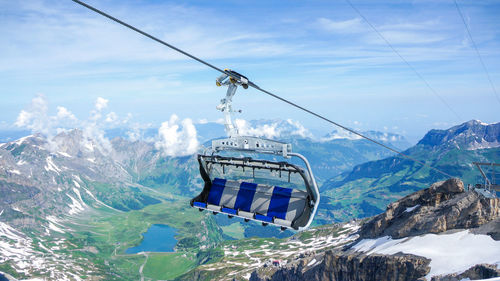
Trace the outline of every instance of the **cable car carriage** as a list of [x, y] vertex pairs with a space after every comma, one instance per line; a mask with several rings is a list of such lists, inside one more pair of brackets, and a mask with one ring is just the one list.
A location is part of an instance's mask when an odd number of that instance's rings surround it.
[[217, 86], [228, 86], [226, 97], [217, 108], [225, 114], [225, 127], [229, 137], [222, 139], [213, 140], [211, 146], [202, 154], [198, 155], [200, 173], [204, 183], [204, 187], [201, 193], [191, 200], [191, 206], [197, 208], [201, 211], [208, 210], [215, 214], [222, 213], [231, 217], [240, 217], [247, 222], [251, 220], [260, 222], [264, 225], [274, 225], [279, 227], [283, 230], [290, 228], [297, 230], [302, 230], [309, 227], [315, 215], [320, 199], [319, 191], [309, 164], [305, 157], [297, 153], [293, 153], [291, 144], [249, 136], [239, 136], [238, 131], [232, 123], [231, 116], [233, 112], [231, 102], [238, 86], [248, 87], [248, 79], [239, 73], [225, 69], [232, 75], [222, 74], [216, 81]]

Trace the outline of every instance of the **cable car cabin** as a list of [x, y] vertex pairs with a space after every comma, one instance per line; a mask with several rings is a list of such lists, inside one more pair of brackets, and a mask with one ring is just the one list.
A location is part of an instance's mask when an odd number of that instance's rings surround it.
[[[247, 221], [252, 220], [260, 222], [264, 225], [277, 225], [283, 230], [289, 228], [297, 230], [306, 229], [312, 223], [319, 201], [319, 193], [311, 170], [306, 158], [299, 154], [290, 152], [291, 148], [290, 144], [250, 137], [238, 137], [216, 140], [212, 142], [213, 154], [198, 155], [201, 176], [205, 183], [202, 192], [191, 201], [191, 205], [201, 211], [208, 210], [215, 214], [222, 213], [232, 217], [239, 217]], [[305, 168], [287, 161], [275, 161], [276, 155], [280, 156], [287, 160], [292, 156], [302, 159]], [[254, 157], [241, 157], [244, 153]], [[221, 152], [231, 152], [227, 155], [222, 156]]]

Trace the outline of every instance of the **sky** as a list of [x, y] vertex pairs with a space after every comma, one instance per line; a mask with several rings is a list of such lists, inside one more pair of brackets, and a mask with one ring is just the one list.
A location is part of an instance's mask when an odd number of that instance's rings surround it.
[[[361, 130], [376, 130], [402, 134], [411, 140], [420, 138], [431, 128], [447, 128], [474, 118], [489, 123], [500, 122], [500, 1], [457, 0], [497, 93], [493, 91], [453, 0], [377, 1], [351, 0], [352, 5], [361, 12], [363, 18], [345, 1], [170, 1], [148, 0], [107, 1], [86, 0], [87, 3], [221, 68], [231, 68], [243, 74], [261, 87], [297, 103], [349, 127]], [[103, 122], [107, 121], [109, 126], [147, 126], [160, 127], [167, 122], [189, 118], [193, 123], [217, 120], [223, 116], [215, 108], [225, 93], [225, 89], [216, 87], [215, 80], [219, 73], [84, 8], [69, 0], [40, 0], [20, 1], [0, 0], [0, 97], [0, 129], [27, 128], [32, 124], [19, 119], [42, 98], [47, 117], [54, 123], [58, 117], [66, 118], [65, 122], [80, 120], [94, 121], [99, 99], [106, 100], [106, 107], [98, 110]], [[234, 107], [243, 111], [235, 117], [243, 119], [293, 119], [312, 130], [326, 134], [336, 128], [253, 89], [239, 89], [234, 99]], [[386, 43], [371, 27], [371, 23], [387, 41]], [[393, 50], [402, 55], [408, 66]]]

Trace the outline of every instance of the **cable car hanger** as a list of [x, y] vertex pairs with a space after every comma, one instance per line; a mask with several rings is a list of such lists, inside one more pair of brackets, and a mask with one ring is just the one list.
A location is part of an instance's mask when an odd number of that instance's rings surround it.
[[[190, 204], [201, 211], [206, 210], [211, 211], [214, 215], [220, 213], [226, 214], [229, 218], [236, 217], [242, 218], [247, 222], [251, 220], [267, 225], [279, 226], [282, 230], [289, 228], [297, 230], [307, 229], [311, 224], [317, 211], [320, 200], [320, 193], [308, 160], [301, 154], [292, 152], [292, 144], [249, 136], [240, 136], [237, 128], [232, 122], [232, 115], [235, 111], [232, 107], [232, 98], [236, 93], [238, 86], [248, 89], [248, 78], [230, 69], [223, 70], [233, 75], [222, 74], [216, 80], [216, 86], [227, 86], [226, 96], [216, 108], [224, 114], [224, 123], [228, 138], [212, 140], [212, 145], [202, 154], [198, 155], [200, 174], [205, 183], [202, 192], [191, 200]], [[256, 156], [262, 158], [266, 155], [272, 155], [282, 157], [284, 161], [274, 161], [262, 159], [254, 159], [248, 156], [234, 156], [235, 153]], [[302, 161], [303, 167], [286, 162], [292, 157], [296, 157]], [[291, 180], [291, 173], [300, 175], [293, 184]], [[287, 182], [283, 180], [282, 171], [288, 172]], [[265, 174], [259, 177], [254, 174], [256, 169]]]

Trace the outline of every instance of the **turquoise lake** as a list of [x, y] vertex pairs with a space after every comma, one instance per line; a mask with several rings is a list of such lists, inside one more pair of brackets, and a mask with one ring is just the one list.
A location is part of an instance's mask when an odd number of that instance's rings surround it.
[[143, 238], [140, 245], [134, 247], [128, 248], [125, 252], [128, 254], [135, 254], [141, 252], [174, 252], [174, 246], [176, 245], [177, 241], [174, 236], [177, 235], [176, 229], [171, 227], [167, 225], [159, 224], [154, 224], [146, 232], [142, 234]]

